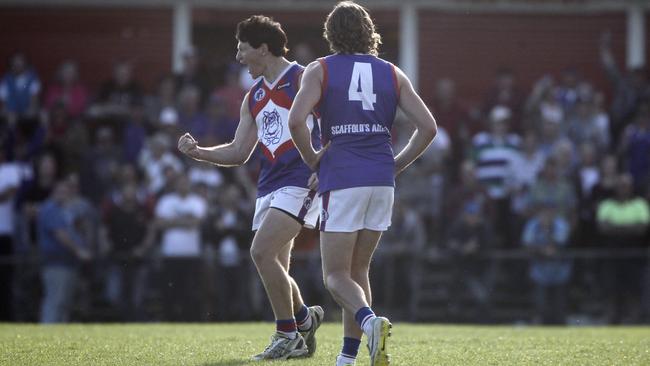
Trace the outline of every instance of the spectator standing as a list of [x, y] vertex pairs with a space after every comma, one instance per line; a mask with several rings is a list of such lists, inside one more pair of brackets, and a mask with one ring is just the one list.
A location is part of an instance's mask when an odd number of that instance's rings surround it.
[[138, 200], [138, 187], [132, 183], [127, 183], [121, 187], [121, 199], [108, 209], [105, 214], [101, 238], [106, 241], [103, 246], [107, 249], [109, 263], [106, 278], [106, 296], [113, 307], [118, 310], [123, 320], [132, 320], [141, 321], [146, 319], [143, 306], [148, 276], [148, 267], [143, 259], [147, 254], [154, 244], [155, 232], [146, 207]]
[[38, 213], [42, 205], [51, 194], [59, 174], [58, 163], [53, 155], [46, 154], [39, 157], [35, 164], [35, 172], [29, 170], [23, 175], [29, 178], [25, 180], [20, 188], [18, 195], [18, 208], [21, 213], [19, 235], [24, 251], [33, 246], [36, 242], [36, 224]]
[[77, 64], [73, 61], [69, 60], [61, 64], [57, 73], [56, 81], [46, 89], [44, 106], [49, 112], [57, 106], [61, 106], [66, 113], [70, 118], [77, 119], [84, 113], [87, 106], [89, 96], [86, 87], [78, 80], [78, 69]]
[[218, 319], [228, 321], [243, 320], [241, 316], [243, 309], [249, 307], [246, 294], [248, 280], [247, 265], [248, 244], [250, 239], [250, 220], [249, 213], [242, 205], [244, 198], [239, 187], [233, 185], [223, 186], [217, 197], [217, 201], [208, 218], [207, 236], [217, 248], [218, 261], [216, 286], [217, 290], [217, 299]]
[[21, 53], [17, 53], [10, 58], [9, 72], [4, 75], [0, 81], [0, 101], [2, 104], [2, 110], [12, 125], [20, 116], [31, 115], [35, 115], [38, 111], [38, 100], [41, 89], [41, 83], [37, 75], [29, 66], [25, 55]]
[[539, 148], [545, 158], [553, 154], [558, 144], [566, 142], [571, 143], [562, 132], [561, 126], [565, 121], [559, 117], [561, 116], [548, 115], [542, 117], [540, 138], [539, 141]]
[[[615, 196], [600, 203], [597, 210], [597, 217], [598, 227], [607, 246], [613, 250], [623, 247], [645, 247], [648, 229], [650, 225], [650, 208], [647, 201], [643, 197], [635, 196], [633, 188], [633, 177], [629, 174], [621, 174], [617, 179]], [[642, 310], [640, 304], [642, 278], [646, 260], [643, 256], [637, 258], [609, 259], [608, 277], [605, 285], [607, 293], [616, 295], [609, 297], [613, 300], [611, 317], [614, 322], [627, 321], [639, 321]]]
[[[440, 122], [439, 128], [442, 127], [447, 131], [451, 140], [452, 154], [452, 162], [457, 164], [461, 161], [464, 152], [463, 147], [470, 144], [471, 136], [473, 136], [481, 130], [481, 126], [473, 125], [469, 123], [468, 114], [467, 110], [461, 105], [457, 98], [456, 89], [456, 85], [453, 80], [446, 78], [436, 81], [434, 97], [429, 104], [432, 112]], [[434, 143], [439, 139], [435, 138]]]
[[607, 76], [614, 89], [614, 93], [609, 111], [610, 112], [612, 127], [612, 135], [615, 141], [618, 140], [620, 135], [626, 126], [632, 119], [637, 108], [640, 102], [649, 95], [645, 72], [643, 68], [631, 68], [626, 73], [622, 73], [617, 65], [611, 50], [611, 34], [607, 32], [601, 36], [600, 49], [600, 61], [603, 66]]
[[605, 200], [614, 197], [619, 176], [619, 172], [618, 161], [614, 155], [605, 155], [602, 159], [599, 165], [599, 169], [600, 177], [598, 182], [591, 188], [590, 200], [592, 203], [592, 209], [595, 222], [595, 217], [598, 205]]
[[495, 107], [500, 106], [506, 107], [510, 112], [511, 124], [510, 128], [516, 132], [522, 132], [521, 120], [522, 110], [524, 103], [524, 95], [518, 87], [517, 84], [514, 71], [510, 68], [506, 67], [502, 67], [497, 70], [493, 84], [484, 97], [483, 106], [483, 115], [489, 115], [493, 111]]
[[204, 184], [207, 189], [213, 190], [224, 184], [224, 175], [219, 167], [212, 166], [196, 161], [191, 161], [187, 170], [187, 175], [189, 178], [192, 185]]
[[616, 186], [616, 196], [604, 200], [598, 205], [597, 218], [600, 231], [617, 243], [624, 243], [629, 246], [644, 246], [645, 233], [650, 223], [650, 211], [648, 204], [644, 198], [634, 194], [633, 185], [633, 181], [631, 175], [625, 173], [620, 175], [617, 179]]
[[114, 177], [118, 171], [122, 155], [120, 147], [116, 144], [114, 136], [114, 130], [110, 127], [105, 126], [96, 130], [95, 143], [90, 149], [85, 156], [83, 169], [81, 172], [81, 187], [83, 195], [88, 198], [95, 204], [100, 203], [108, 193]]
[[563, 109], [565, 116], [570, 116], [575, 112], [575, 108], [580, 100], [579, 86], [581, 81], [581, 77], [576, 69], [572, 67], [568, 67], [562, 71], [559, 84], [554, 91], [555, 97]]
[[[454, 282], [450, 285], [449, 304], [450, 315], [454, 317], [460, 317], [478, 322], [485, 322], [489, 320], [489, 294], [493, 286], [494, 276], [493, 266], [481, 257], [491, 246], [491, 232], [489, 224], [486, 219], [486, 207], [480, 198], [464, 202], [461, 210], [451, 224], [447, 234], [447, 250], [451, 257]], [[463, 307], [468, 299], [476, 304], [469, 312], [464, 312]]]
[[565, 323], [566, 305], [566, 286], [570, 278], [572, 270], [572, 262], [560, 257], [561, 248], [567, 246], [570, 232], [570, 223], [556, 210], [554, 202], [544, 202], [536, 214], [526, 223], [522, 237], [523, 245], [529, 249], [533, 257], [529, 269], [529, 275], [535, 287], [534, 291], [535, 315], [534, 319], [536, 323], [540, 322], [546, 324], [561, 324]]
[[165, 169], [170, 169], [174, 172], [179, 173], [183, 171], [183, 165], [179, 159], [171, 152], [169, 138], [163, 134], [156, 134], [147, 141], [147, 148], [141, 151], [138, 161], [140, 169], [144, 172], [147, 179], [149, 194], [156, 195], [160, 194], [167, 184], [167, 179], [165, 173]]
[[202, 241], [200, 228], [207, 213], [207, 204], [204, 198], [192, 192], [189, 180], [185, 175], [179, 175], [176, 180], [174, 190], [162, 196], [157, 205], [155, 211], [157, 228], [161, 231], [161, 253], [163, 257], [163, 293], [165, 304], [166, 320], [173, 321], [183, 320], [188, 321], [197, 321], [202, 319], [201, 281], [202, 269], [200, 257], [202, 253]]
[[[182, 130], [187, 131], [198, 138], [202, 140], [210, 134], [211, 127], [208, 119], [201, 109], [201, 96], [200, 91], [197, 87], [191, 86], [186, 86], [179, 92], [179, 126]], [[174, 139], [179, 135], [173, 135]]]
[[497, 200], [506, 199], [514, 183], [514, 165], [520, 157], [521, 139], [519, 135], [509, 132], [509, 124], [511, 117], [511, 112], [508, 108], [501, 106], [497, 106], [492, 111], [489, 118], [490, 124], [490, 131], [477, 134], [473, 139], [473, 157], [476, 164], [476, 170], [478, 178], [486, 187], [491, 198]]
[[141, 100], [142, 96], [142, 89], [139, 83], [133, 79], [133, 66], [128, 62], [122, 61], [114, 64], [113, 74], [112, 78], [104, 83], [100, 90], [97, 103], [91, 110], [91, 114], [99, 116], [112, 116], [121, 118], [127, 115], [130, 107], [134, 101]]
[[47, 127], [46, 144], [51, 147], [63, 151], [66, 149], [66, 135], [73, 122], [72, 118], [67, 113], [64, 105], [60, 103], [53, 105], [49, 110], [49, 115], [47, 119]]
[[[489, 197], [494, 202], [495, 210], [495, 225], [499, 228], [507, 229], [510, 212], [510, 198], [516, 182], [514, 168], [520, 157], [521, 138], [516, 134], [509, 132], [509, 125], [512, 115], [509, 108], [502, 106], [496, 106], [490, 113], [489, 119], [490, 123], [490, 131], [477, 134], [473, 139], [473, 158], [475, 162], [477, 176], [480, 182], [486, 187]], [[510, 233], [504, 232], [499, 232], [500, 237], [498, 241], [501, 245], [512, 245]]]
[[75, 232], [72, 221], [72, 217], [66, 207], [70, 198], [70, 193], [67, 182], [63, 181], [56, 184], [51, 196], [43, 205], [39, 212], [37, 221], [39, 246], [41, 251], [42, 263], [41, 273], [44, 292], [43, 296], [40, 319], [42, 323], [50, 323], [69, 322], [76, 289], [78, 282], [78, 268], [82, 261], [90, 260], [91, 256], [90, 252], [81, 241], [80, 236]]
[[536, 81], [525, 103], [525, 121], [524, 128], [528, 130], [533, 130], [538, 133], [541, 132], [540, 127], [544, 121], [554, 121], [560, 124], [564, 119], [564, 109], [562, 105], [556, 97], [556, 87], [554, 79], [549, 75], [545, 75]]
[[626, 127], [621, 137], [619, 148], [619, 155], [626, 169], [633, 177], [635, 188], [642, 195], [650, 184], [650, 101], [646, 101], [640, 105], [632, 124]]
[[18, 166], [11, 162], [7, 161], [5, 152], [0, 148], [0, 261], [0, 303], [0, 321], [9, 321], [13, 320], [13, 281], [14, 265], [12, 262], [14, 258], [15, 248], [15, 212], [14, 207], [16, 194], [21, 182], [21, 175]]
[[583, 246], [593, 246], [595, 242], [597, 229], [596, 227], [595, 216], [594, 188], [600, 184], [601, 180], [601, 169], [598, 165], [598, 157], [596, 147], [590, 143], [584, 143], [579, 147], [580, 153], [579, 163], [577, 167], [573, 178], [576, 189], [578, 201], [576, 240], [577, 244]]
[[155, 125], [161, 124], [165, 121], [177, 120], [177, 116], [178, 114], [176, 104], [177, 100], [176, 96], [175, 83], [173, 76], [169, 75], [162, 78], [158, 84], [156, 94], [146, 98], [145, 106], [147, 119]]
[[529, 131], [524, 135], [521, 153], [515, 161], [513, 170], [516, 175], [516, 185], [517, 189], [527, 191], [533, 185], [537, 178], [538, 173], [540, 172], [544, 164], [546, 158], [540, 150], [537, 136], [533, 131]]
[[574, 106], [575, 112], [568, 117], [566, 122], [567, 136], [573, 143], [576, 147], [585, 142], [595, 144], [599, 151], [607, 151], [609, 148], [609, 124], [608, 119], [600, 115], [593, 96], [588, 96], [587, 99], [578, 99]]
[[476, 204], [480, 206], [480, 210], [485, 216], [488, 221], [488, 226], [493, 226], [494, 212], [494, 206], [493, 202], [490, 198], [486, 188], [480, 182], [477, 177], [476, 166], [471, 160], [466, 160], [461, 165], [459, 174], [458, 183], [451, 188], [449, 193], [445, 195], [445, 207], [444, 212], [451, 218], [445, 224], [445, 226], [450, 225], [452, 221], [461, 216], [467, 204]]
[[383, 291], [377, 291], [376, 296], [373, 292], [373, 301], [384, 306], [394, 314], [400, 311], [405, 312], [400, 316], [407, 317], [416, 315], [409, 312], [411, 307], [407, 300], [412, 298], [415, 291], [419, 290], [416, 286], [416, 277], [421, 274], [414, 271], [413, 262], [418, 254], [424, 251], [427, 241], [427, 233], [425, 223], [418, 211], [407, 205], [398, 197], [395, 201], [392, 219], [391, 229], [382, 236], [381, 241], [382, 245], [377, 248], [377, 253], [373, 268], [383, 268], [375, 274], [376, 281], [383, 284]]
[[130, 118], [124, 127], [122, 133], [123, 160], [128, 163], [136, 163], [141, 151], [145, 144], [148, 133], [148, 122], [143, 105], [141, 101], [137, 101], [130, 107]]
[[86, 247], [94, 254], [97, 249], [97, 237], [99, 229], [99, 219], [97, 210], [95, 205], [80, 193], [80, 183], [79, 174], [73, 172], [67, 176], [66, 181], [68, 189], [70, 193], [70, 197], [66, 207], [70, 214], [74, 229]]
[[530, 189], [530, 203], [532, 212], [545, 205], [553, 205], [557, 214], [562, 216], [566, 220], [573, 225], [577, 203], [577, 199], [574, 187], [568, 179], [560, 175], [559, 168], [557, 162], [554, 158], [550, 157], [545, 161], [543, 169], [540, 172], [537, 180]]
[[112, 206], [120, 205], [123, 198], [123, 187], [127, 185], [133, 185], [136, 189], [136, 197], [138, 204], [146, 207], [149, 213], [153, 212], [154, 203], [154, 198], [149, 193], [147, 187], [142, 178], [142, 173], [134, 164], [126, 163], [120, 166], [118, 174], [117, 174], [111, 187], [111, 192], [106, 196], [104, 201], [102, 204], [102, 215], [105, 216]]

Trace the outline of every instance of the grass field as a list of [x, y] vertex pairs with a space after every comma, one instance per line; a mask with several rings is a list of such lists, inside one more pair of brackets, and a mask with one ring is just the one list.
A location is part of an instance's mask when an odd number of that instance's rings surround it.
[[[234, 324], [59, 325], [51, 326], [0, 324], [0, 365], [200, 365], [204, 366], [249, 365], [260, 364], [248, 361], [249, 356], [264, 348], [273, 329], [272, 323], [244, 323]], [[394, 365], [641, 365], [650, 365], [650, 327], [573, 327], [449, 326], [398, 323], [394, 325], [390, 348]], [[319, 349], [313, 358], [288, 361], [285, 365], [334, 365], [334, 359], [340, 347], [341, 330], [339, 324], [327, 323], [318, 332]], [[364, 341], [357, 365], [369, 365]]]

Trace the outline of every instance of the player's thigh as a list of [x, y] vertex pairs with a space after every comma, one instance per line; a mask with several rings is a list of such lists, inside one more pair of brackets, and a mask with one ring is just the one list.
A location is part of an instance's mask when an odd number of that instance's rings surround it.
[[301, 228], [301, 224], [297, 222], [294, 218], [288, 215], [284, 212], [274, 208], [270, 208], [263, 219], [261, 224], [254, 237], [251, 251], [255, 257], [256, 254], [276, 257], [285, 253], [282, 251], [289, 247], [290, 242], [297, 234]]
[[367, 272], [375, 250], [377, 247], [380, 239], [383, 232], [381, 231], [370, 230], [364, 229], [359, 232], [354, 248], [351, 267], [353, 272], [360, 270]]
[[357, 232], [321, 232], [321, 253], [324, 279], [326, 280], [328, 275], [341, 272], [348, 273], [350, 272], [355, 243], [358, 235]]

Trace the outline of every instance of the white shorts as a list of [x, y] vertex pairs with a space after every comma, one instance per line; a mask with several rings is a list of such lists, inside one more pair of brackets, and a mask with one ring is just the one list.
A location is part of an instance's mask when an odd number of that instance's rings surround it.
[[390, 227], [394, 197], [394, 187], [382, 186], [373, 186], [369, 187], [357, 187], [331, 191], [323, 193], [320, 198], [321, 213], [320, 230], [327, 232], [353, 232], [364, 229], [376, 231], [385, 231]]
[[303, 225], [310, 228], [314, 228], [317, 222], [320, 209], [316, 195], [316, 191], [312, 191], [306, 188], [292, 186], [288, 186], [279, 189], [264, 196], [257, 198], [255, 212], [252, 225], [252, 230], [257, 230], [261, 225], [269, 209], [274, 208], [281, 210], [294, 218]]

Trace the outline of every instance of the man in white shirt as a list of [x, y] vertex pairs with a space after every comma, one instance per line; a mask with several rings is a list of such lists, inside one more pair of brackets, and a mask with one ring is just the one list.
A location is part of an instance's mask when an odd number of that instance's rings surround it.
[[197, 285], [201, 283], [201, 267], [200, 258], [202, 251], [201, 226], [207, 212], [207, 203], [204, 198], [192, 192], [189, 180], [186, 175], [179, 175], [176, 179], [174, 190], [162, 196], [155, 209], [156, 225], [161, 231], [161, 253], [164, 258], [163, 281], [163, 290], [166, 307], [166, 320], [200, 320], [201, 308], [200, 289]]

